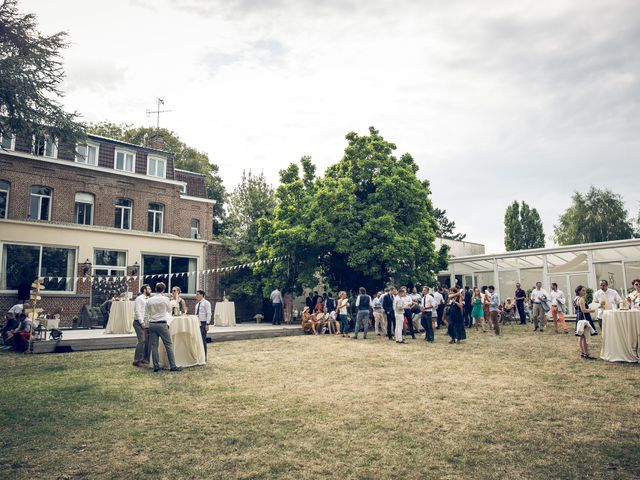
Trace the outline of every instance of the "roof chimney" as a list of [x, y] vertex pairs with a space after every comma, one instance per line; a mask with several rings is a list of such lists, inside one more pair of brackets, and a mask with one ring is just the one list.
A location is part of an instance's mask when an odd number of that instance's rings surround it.
[[158, 150], [164, 150], [164, 139], [162, 135], [158, 133], [151, 135], [148, 140], [148, 143], [149, 147]]

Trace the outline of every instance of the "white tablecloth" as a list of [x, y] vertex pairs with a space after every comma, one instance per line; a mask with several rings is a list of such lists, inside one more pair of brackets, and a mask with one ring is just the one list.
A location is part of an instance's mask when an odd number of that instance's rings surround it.
[[638, 362], [640, 361], [638, 350], [640, 337], [640, 310], [607, 310], [603, 312], [602, 327], [602, 338], [601, 359], [609, 361]]
[[235, 310], [235, 306], [234, 302], [224, 301], [216, 302], [215, 306], [214, 315], [214, 326], [236, 326]]
[[134, 333], [133, 325], [134, 315], [134, 301], [112, 301], [108, 323], [104, 333], [107, 334], [129, 334]]
[[[200, 322], [197, 316], [193, 315], [171, 317], [168, 321], [169, 329], [173, 347], [176, 365], [180, 367], [189, 367], [197, 365], [202, 365], [206, 364], [204, 347], [200, 330]], [[161, 339], [159, 339], [159, 361], [161, 368], [168, 368], [169, 364], [167, 354]]]

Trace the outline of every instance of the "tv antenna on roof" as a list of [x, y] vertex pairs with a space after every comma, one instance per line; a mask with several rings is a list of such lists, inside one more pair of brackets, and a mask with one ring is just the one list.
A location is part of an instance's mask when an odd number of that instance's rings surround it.
[[155, 111], [151, 111], [147, 108], [146, 113], [147, 117], [151, 116], [151, 114], [156, 114], [157, 116], [157, 123], [156, 128], [159, 129], [160, 114], [163, 113], [171, 112], [171, 110], [162, 110], [160, 109], [161, 105], [164, 105], [164, 98], [160, 97], [157, 97], [156, 100], [157, 106], [157, 110]]

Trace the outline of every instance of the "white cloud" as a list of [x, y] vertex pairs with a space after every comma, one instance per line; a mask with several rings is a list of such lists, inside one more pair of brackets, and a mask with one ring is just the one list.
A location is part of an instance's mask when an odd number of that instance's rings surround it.
[[421, 167], [420, 176], [431, 179], [434, 203], [447, 211], [470, 240], [487, 244], [489, 250], [502, 250], [503, 216], [507, 204], [518, 198], [539, 209], [548, 235], [574, 189], [586, 190], [591, 183], [622, 193], [635, 215], [640, 197], [632, 174], [640, 148], [637, 133], [640, 127], [640, 59], [637, 52], [640, 30], [635, 1], [476, 2], [472, 1], [384, 2], [226, 1], [190, 0], [150, 2], [146, 0], [85, 3], [78, 0], [47, 2], [23, 0], [21, 10], [35, 12], [45, 33], [67, 29], [72, 46], [65, 54], [68, 74], [66, 106], [81, 111], [89, 121], [107, 120], [149, 125], [155, 122], [144, 113], [162, 95], [170, 112], [161, 118], [162, 125], [177, 131], [187, 143], [208, 153], [219, 166], [228, 190], [235, 186], [243, 168], [262, 169], [275, 184], [278, 170], [309, 153], [321, 170], [341, 157], [347, 131], [365, 133], [371, 124], [397, 145], [400, 152], [410, 151]]

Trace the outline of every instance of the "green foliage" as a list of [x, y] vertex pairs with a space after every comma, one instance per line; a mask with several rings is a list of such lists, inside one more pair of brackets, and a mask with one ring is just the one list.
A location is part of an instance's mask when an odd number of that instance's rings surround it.
[[508, 206], [504, 217], [505, 231], [505, 247], [507, 251], [541, 248], [545, 247], [544, 229], [538, 212], [535, 208], [531, 208], [524, 200], [520, 205], [516, 200]]
[[617, 240], [633, 238], [634, 234], [633, 224], [628, 218], [628, 214], [621, 196], [607, 189], [598, 189], [592, 186], [586, 194], [575, 192], [572, 198], [572, 204], [559, 218], [559, 224], [554, 227], [554, 234], [559, 245], [567, 245]]
[[79, 123], [77, 113], [68, 113], [64, 111], [59, 100], [63, 95], [60, 85], [64, 77], [64, 70], [60, 52], [68, 46], [65, 40], [66, 32], [59, 32], [47, 37], [39, 33], [35, 15], [31, 14], [23, 15], [18, 12], [16, 0], [6, 0], [0, 3], [0, 113], [0, 135], [20, 134], [25, 135], [37, 134], [38, 135], [51, 134], [58, 138], [60, 146], [73, 145], [84, 137], [83, 125]]
[[[227, 195], [219, 173], [219, 166], [210, 162], [207, 154], [186, 145], [175, 132], [162, 128], [158, 129], [154, 127], [133, 127], [129, 124], [118, 124], [105, 121], [89, 125], [87, 132], [143, 146], [148, 146], [149, 140], [157, 136], [161, 137], [164, 145], [162, 149], [174, 154], [174, 164], [176, 168], [187, 170], [205, 175], [208, 198], [216, 200], [213, 209], [214, 217], [219, 228], [225, 216], [224, 206]], [[214, 226], [214, 232], [221, 229]]]
[[453, 234], [456, 227], [455, 222], [448, 219], [446, 215], [446, 210], [442, 210], [438, 208], [433, 209], [433, 214], [436, 220], [438, 229], [436, 234], [438, 237], [457, 241], [461, 241], [466, 238], [466, 234], [457, 233]]
[[304, 286], [316, 285], [322, 278], [335, 290], [363, 286], [372, 291], [391, 281], [401, 284], [411, 281], [423, 284], [434, 282], [434, 271], [447, 267], [447, 248], [435, 253], [434, 242], [437, 226], [429, 196], [429, 182], [417, 179], [418, 167], [409, 153], [397, 158], [392, 155], [396, 147], [371, 127], [367, 136], [360, 136], [353, 132], [346, 136], [348, 143], [341, 161], [329, 167], [323, 177], [315, 177], [315, 167], [307, 156], [301, 160], [302, 177], [298, 165], [292, 165], [280, 172], [281, 184], [276, 191], [277, 205], [272, 221], [265, 220], [260, 223], [260, 236], [262, 243], [259, 253], [263, 258], [287, 255], [291, 258], [290, 263], [259, 266], [256, 270], [266, 276], [265, 293], [275, 286], [296, 289], [299, 293]]
[[[233, 265], [248, 263], [255, 260], [259, 243], [258, 236], [259, 220], [271, 220], [276, 205], [274, 189], [266, 181], [264, 174], [254, 175], [251, 171], [247, 173], [243, 171], [241, 182], [228, 197], [228, 213], [224, 231], [224, 241], [227, 247], [228, 256], [226, 264]], [[263, 288], [260, 275], [254, 275], [251, 269], [244, 268], [236, 271], [231, 275], [222, 278], [222, 285], [230, 298], [237, 301], [251, 301], [262, 296]]]

